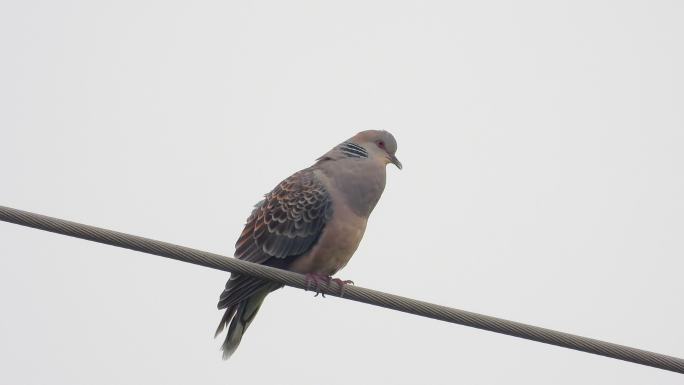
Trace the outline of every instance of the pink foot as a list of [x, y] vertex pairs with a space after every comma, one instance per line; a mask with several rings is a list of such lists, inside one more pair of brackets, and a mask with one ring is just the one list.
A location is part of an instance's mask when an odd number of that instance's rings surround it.
[[328, 286], [331, 280], [331, 277], [323, 274], [317, 273], [309, 273], [305, 275], [306, 285], [305, 291], [311, 290], [312, 285], [316, 293], [315, 296], [316, 298], [320, 293], [324, 299], [326, 295], [320, 290], [324, 286], [323, 283], [325, 283], [325, 286]]
[[342, 280], [338, 278], [332, 278], [331, 280], [339, 284], [340, 285], [345, 285], [349, 284], [354, 285], [354, 282], [350, 280]]
[[349, 284], [354, 285], [354, 282], [350, 280], [342, 280], [338, 278], [333, 278], [324, 274], [318, 273], [309, 273], [305, 275], [306, 285], [305, 291], [311, 290], [313, 286], [313, 288], [316, 293], [315, 296], [316, 298], [319, 294], [325, 299], [325, 294], [320, 290], [324, 287], [329, 287], [331, 282], [332, 281], [339, 285], [340, 289], [340, 297], [344, 297], [345, 286]]
[[338, 278], [337, 278], [330, 279], [337, 283], [340, 287], [340, 297], [342, 298], [344, 295], [345, 290], [345, 286], [349, 284], [354, 285], [354, 282], [350, 280], [342, 280]]

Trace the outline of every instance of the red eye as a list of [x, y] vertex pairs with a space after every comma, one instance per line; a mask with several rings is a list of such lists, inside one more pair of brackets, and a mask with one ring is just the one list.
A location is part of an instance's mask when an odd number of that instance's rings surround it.
[[378, 143], [377, 141], [377, 146], [382, 149], [385, 149], [385, 143], [383, 141], [379, 141]]

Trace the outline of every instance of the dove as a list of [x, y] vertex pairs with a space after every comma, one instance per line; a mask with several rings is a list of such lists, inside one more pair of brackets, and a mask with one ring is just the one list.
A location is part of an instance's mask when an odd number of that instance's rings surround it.
[[[390, 132], [379, 130], [368, 130], [359, 133], [339, 144], [317, 159], [313, 165], [295, 173], [281, 182], [256, 205], [236, 243], [234, 256], [238, 259], [304, 274], [311, 281], [317, 284], [324, 280], [330, 281], [332, 276], [346, 265], [359, 246], [365, 231], [368, 219], [383, 193], [386, 182], [386, 165], [393, 164], [401, 170], [402, 165], [396, 156], [397, 142]], [[216, 331], [215, 338], [228, 328], [222, 347], [224, 361], [233, 355], [267, 295], [283, 285], [233, 273], [227, 282], [218, 302], [218, 310], [226, 309]], [[342, 285], [350, 282], [334, 279]]]

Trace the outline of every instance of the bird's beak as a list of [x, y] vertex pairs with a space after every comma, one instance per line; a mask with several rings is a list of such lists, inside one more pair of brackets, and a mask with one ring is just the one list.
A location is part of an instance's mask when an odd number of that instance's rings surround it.
[[402, 165], [401, 163], [394, 154], [388, 154], [388, 158], [389, 162], [394, 164], [397, 168], [401, 170], [402, 169]]

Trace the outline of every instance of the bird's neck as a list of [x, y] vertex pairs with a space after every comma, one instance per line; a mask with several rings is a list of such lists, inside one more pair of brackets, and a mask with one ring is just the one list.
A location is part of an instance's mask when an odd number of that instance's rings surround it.
[[340, 159], [321, 162], [317, 165], [326, 176], [332, 188], [336, 189], [346, 200], [349, 207], [359, 215], [366, 217], [371, 213], [379, 200], [384, 190], [386, 179], [386, 168], [384, 163], [376, 162], [366, 159], [362, 160], [358, 159]]

